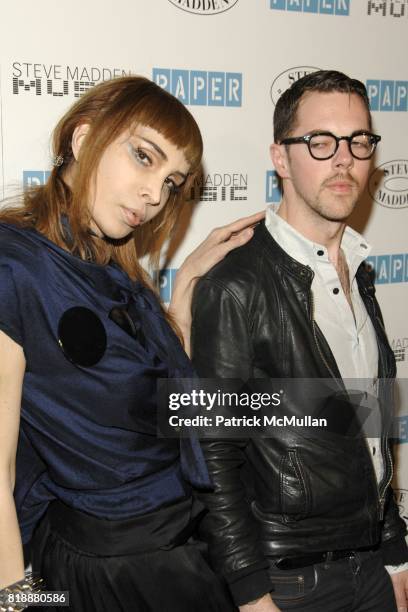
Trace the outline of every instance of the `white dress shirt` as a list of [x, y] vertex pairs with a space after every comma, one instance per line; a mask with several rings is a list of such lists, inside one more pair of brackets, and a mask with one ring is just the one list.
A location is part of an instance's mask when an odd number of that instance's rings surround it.
[[[313, 295], [314, 307], [313, 317], [328, 343], [343, 379], [353, 379], [353, 387], [367, 393], [368, 398], [377, 398], [378, 350], [376, 335], [357, 286], [356, 273], [361, 262], [369, 255], [371, 248], [361, 235], [350, 228], [346, 227], [340, 244], [349, 268], [350, 292], [352, 310], [340, 282], [336, 268], [329, 258], [327, 248], [306, 238], [268, 207], [266, 213], [265, 225], [274, 239], [285, 252], [300, 263], [311, 268], [314, 273], [311, 289]], [[381, 481], [384, 471], [379, 438], [366, 438], [370, 450], [377, 481]], [[396, 572], [408, 568], [408, 563], [397, 567]], [[373, 418], [379, 417], [379, 411], [374, 411]], [[386, 567], [390, 573], [396, 570]]]

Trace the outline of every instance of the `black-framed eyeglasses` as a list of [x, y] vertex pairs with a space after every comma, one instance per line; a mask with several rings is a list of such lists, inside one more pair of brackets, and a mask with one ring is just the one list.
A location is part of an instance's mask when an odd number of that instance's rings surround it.
[[316, 132], [302, 136], [283, 139], [280, 144], [288, 145], [302, 143], [307, 144], [310, 155], [317, 160], [327, 160], [334, 156], [338, 149], [341, 140], [346, 140], [351, 154], [355, 158], [361, 160], [367, 160], [371, 158], [376, 148], [377, 144], [381, 139], [381, 136], [365, 131], [358, 131], [348, 136], [336, 136], [330, 132]]

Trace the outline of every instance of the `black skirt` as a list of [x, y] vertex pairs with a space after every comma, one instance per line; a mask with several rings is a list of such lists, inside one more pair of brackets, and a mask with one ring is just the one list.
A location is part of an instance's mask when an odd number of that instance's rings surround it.
[[195, 521], [191, 519], [191, 512], [185, 513], [192, 501], [188, 500], [145, 516], [121, 521], [102, 520], [72, 509], [59, 502], [53, 502], [35, 535], [32, 544], [33, 561], [33, 571], [44, 579], [47, 591], [69, 591], [69, 607], [30, 608], [34, 610], [85, 612], [231, 612], [236, 609], [232, 602], [226, 586], [212, 571], [204, 557], [202, 545], [190, 537]]

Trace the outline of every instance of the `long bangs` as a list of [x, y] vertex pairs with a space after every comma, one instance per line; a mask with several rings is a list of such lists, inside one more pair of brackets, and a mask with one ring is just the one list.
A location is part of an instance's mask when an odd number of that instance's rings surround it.
[[[203, 143], [199, 128], [193, 116], [185, 106], [173, 96], [153, 82], [143, 77], [122, 77], [98, 85], [87, 93], [76, 105], [83, 122], [89, 122], [91, 127], [89, 135], [93, 151], [86, 155], [87, 159], [85, 164], [88, 174], [93, 171], [106, 147], [123, 131], [141, 124], [156, 130], [178, 148], [183, 151], [193, 174], [199, 167], [203, 152]], [[62, 151], [56, 151], [56, 155]]]
[[152, 87], [140, 101], [135, 104], [133, 113], [134, 123], [142, 124], [157, 131], [178, 148], [184, 151], [185, 156], [193, 172], [199, 167], [203, 152], [203, 143], [199, 128], [193, 116], [180, 101], [152, 82]]

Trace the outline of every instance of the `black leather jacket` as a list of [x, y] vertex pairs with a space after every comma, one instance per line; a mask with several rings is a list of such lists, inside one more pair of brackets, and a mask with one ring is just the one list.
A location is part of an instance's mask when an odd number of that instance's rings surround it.
[[[209, 544], [213, 565], [227, 578], [237, 604], [242, 604], [270, 590], [266, 558], [303, 555], [309, 552], [358, 548], [380, 544], [384, 555], [384, 563], [397, 564], [408, 559], [404, 536], [406, 529], [393, 499], [390, 484], [392, 477], [392, 459], [386, 435], [382, 439], [384, 477], [378, 486], [367, 444], [363, 438], [323, 440], [298, 435], [293, 428], [286, 428], [281, 437], [240, 440], [211, 440], [203, 444], [215, 491], [202, 497], [210, 510], [203, 523], [203, 533]], [[313, 318], [312, 270], [296, 261], [281, 249], [262, 223], [256, 229], [253, 239], [246, 245], [232, 252], [199, 281], [194, 295], [192, 337], [193, 361], [200, 376], [210, 378], [341, 378], [336, 362], [324, 337]], [[394, 378], [396, 372], [394, 356], [387, 340], [380, 311], [369, 275], [362, 263], [357, 273], [358, 286], [378, 338], [380, 379]], [[243, 486], [245, 479], [252, 486]]]

